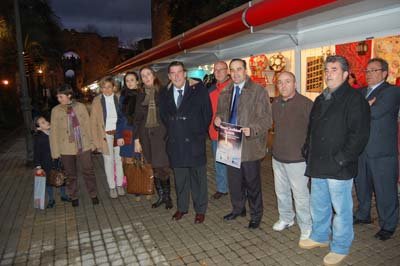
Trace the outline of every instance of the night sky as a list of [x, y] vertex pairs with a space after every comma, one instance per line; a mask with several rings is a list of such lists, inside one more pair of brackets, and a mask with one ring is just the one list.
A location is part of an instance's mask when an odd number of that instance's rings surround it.
[[127, 44], [145, 38], [151, 38], [151, 0], [61, 0], [52, 0], [51, 5], [56, 15], [59, 17], [63, 27], [69, 29], [73, 28], [78, 31], [88, 25], [94, 25], [102, 36], [117, 36], [122, 43]]

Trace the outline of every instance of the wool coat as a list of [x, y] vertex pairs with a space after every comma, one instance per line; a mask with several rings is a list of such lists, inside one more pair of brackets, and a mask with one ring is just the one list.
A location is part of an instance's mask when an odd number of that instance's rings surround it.
[[[237, 124], [241, 126], [250, 128], [250, 136], [246, 138], [243, 134], [242, 144], [241, 162], [255, 161], [263, 158], [266, 154], [266, 143], [268, 130], [272, 125], [272, 117], [271, 106], [268, 93], [264, 88], [247, 77], [247, 78], [241, 92], [238, 106], [237, 117]], [[233, 83], [222, 91], [219, 97], [216, 116], [224, 122], [228, 122], [230, 116], [234, 87]]]
[[[92, 108], [90, 116], [90, 124], [93, 142], [96, 149], [100, 152], [106, 155], [110, 154], [106, 140], [105, 123], [107, 115], [106, 110], [105, 99], [102, 93], [94, 98], [92, 104]], [[116, 111], [118, 116], [120, 116], [118, 100], [118, 96], [114, 94], [114, 102]]]
[[206, 165], [206, 140], [208, 133], [208, 128], [211, 121], [212, 115], [211, 103], [209, 97], [207, 89], [201, 81], [191, 81], [187, 80], [185, 84], [183, 100], [179, 108], [176, 107], [174, 96], [174, 89], [172, 84], [160, 92], [160, 116], [167, 129], [167, 141], [166, 148], [169, 158], [171, 167], [175, 168], [182, 167], [198, 167]]
[[[70, 129], [68, 127], [68, 122], [67, 105], [60, 104], [52, 109], [51, 116], [51, 126], [50, 143], [52, 158], [55, 159], [59, 158], [62, 155], [77, 155], [78, 151], [77, 147], [75, 142], [69, 142]], [[80, 125], [81, 138], [82, 142], [82, 152], [90, 150], [95, 148], [92, 142], [90, 124], [90, 120], [88, 112], [86, 106], [83, 104], [75, 101], [72, 103], [72, 107], [76, 115]]]
[[342, 180], [347, 180], [355, 177], [357, 173], [358, 157], [364, 149], [368, 141], [370, 129], [370, 108], [368, 103], [358, 90], [354, 90], [346, 81], [331, 94], [331, 99], [326, 99], [323, 93], [316, 98], [311, 111], [306, 141], [303, 147], [303, 154], [306, 158], [307, 165], [306, 170], [306, 176], [321, 178], [326, 178]]
[[168, 157], [166, 151], [166, 129], [160, 117], [159, 110], [159, 93], [155, 93], [155, 98], [157, 118], [159, 126], [151, 128], [145, 128], [148, 112], [148, 105], [143, 104], [146, 94], [142, 92], [138, 94], [136, 105], [135, 114], [135, 123], [137, 131], [136, 136], [139, 140], [141, 144], [144, 156], [147, 162], [151, 163], [153, 168], [168, 167], [169, 163]]

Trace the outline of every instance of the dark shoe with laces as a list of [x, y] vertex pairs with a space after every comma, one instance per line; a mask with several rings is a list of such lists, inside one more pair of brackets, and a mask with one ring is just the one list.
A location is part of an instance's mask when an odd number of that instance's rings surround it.
[[225, 193], [217, 191], [215, 194], [213, 194], [212, 198], [215, 199], [219, 199], [224, 196], [228, 195], [228, 193]]
[[246, 209], [244, 209], [241, 213], [237, 214], [236, 214], [232, 212], [224, 216], [223, 219], [226, 221], [234, 220], [235, 219], [239, 216], [241, 217], [245, 217], [246, 215]]
[[375, 238], [376, 238], [382, 241], [385, 241], [391, 238], [394, 233], [394, 232], [381, 229], [380, 231], [375, 234]]
[[95, 197], [93, 197], [92, 200], [92, 204], [94, 205], [98, 205], [99, 204], [99, 200], [97, 196]]
[[78, 207], [79, 205], [79, 199], [75, 199], [71, 201], [73, 207]]
[[70, 198], [66, 196], [62, 196], [60, 199], [62, 200], [60, 201], [67, 202], [71, 202], [71, 199]]
[[49, 200], [47, 205], [46, 208], [53, 208], [55, 204], [55, 200]]
[[259, 227], [260, 223], [260, 221], [254, 220], [250, 220], [248, 227], [250, 229], [255, 229]]

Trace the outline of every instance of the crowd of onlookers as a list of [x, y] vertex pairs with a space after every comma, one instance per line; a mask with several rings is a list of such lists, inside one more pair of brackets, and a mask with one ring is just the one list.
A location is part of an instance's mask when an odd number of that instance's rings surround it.
[[[68, 177], [67, 189], [60, 187], [61, 201], [71, 201], [74, 207], [79, 206], [77, 178], [78, 163], [93, 204], [99, 204], [96, 181], [92, 161], [92, 151], [102, 153], [110, 197], [114, 199], [125, 194], [123, 179], [133, 161], [142, 158], [153, 167], [154, 185], [159, 198], [151, 205], [155, 208], [163, 204], [168, 210], [173, 207], [171, 196], [171, 177], [174, 177], [177, 209], [172, 218], [179, 221], [187, 214], [191, 195], [195, 212], [194, 223], [204, 223], [208, 202], [208, 190], [206, 168], [206, 139], [210, 137], [214, 158], [216, 190], [211, 199], [216, 200], [229, 194], [232, 206], [232, 211], [222, 218], [227, 222], [247, 215], [246, 202], [248, 202], [250, 218], [248, 229], [259, 228], [263, 215], [260, 163], [265, 156], [269, 129], [274, 125], [272, 160], [279, 216], [272, 230], [281, 231], [298, 223], [301, 232], [299, 246], [305, 249], [330, 246], [330, 252], [324, 258], [324, 265], [338, 265], [349, 253], [354, 236], [353, 225], [371, 224], [371, 203], [374, 193], [378, 212], [379, 230], [374, 237], [383, 241], [392, 237], [398, 223], [399, 210], [398, 193], [398, 117], [400, 101], [400, 89], [386, 82], [389, 67], [385, 59], [372, 58], [365, 68], [367, 87], [356, 90], [347, 60], [341, 56], [328, 56], [324, 64], [326, 88], [313, 102], [299, 93], [295, 75], [287, 71], [280, 72], [275, 81], [280, 94], [271, 104], [267, 90], [248, 78], [246, 60], [232, 59], [229, 64], [221, 60], [214, 64], [214, 82], [208, 89], [201, 80], [187, 78], [184, 64], [176, 60], [168, 65], [169, 85], [163, 86], [154, 70], [146, 65], [137, 72], [126, 72], [121, 92], [115, 93], [116, 84], [112, 77], [105, 77], [100, 82], [101, 94], [94, 98], [89, 116], [87, 108], [73, 98], [73, 89], [66, 84], [57, 90], [58, 105], [51, 110], [51, 125], [42, 115], [35, 118], [35, 166], [47, 173], [60, 160]], [[221, 125], [239, 127], [242, 133], [240, 168], [226, 165], [215, 160]], [[48, 186], [48, 209], [55, 206], [53, 187]], [[352, 186], [354, 181], [358, 202], [357, 211], [353, 214]]]

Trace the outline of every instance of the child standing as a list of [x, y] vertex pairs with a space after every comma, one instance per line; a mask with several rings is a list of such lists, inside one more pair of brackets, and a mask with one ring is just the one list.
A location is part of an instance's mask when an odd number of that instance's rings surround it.
[[[38, 174], [44, 171], [46, 176], [50, 174], [51, 169], [56, 166], [58, 162], [52, 160], [51, 155], [49, 140], [50, 128], [50, 124], [44, 116], [39, 116], [34, 119], [34, 124], [36, 129], [36, 133], [34, 135], [34, 163]], [[54, 193], [53, 188], [50, 184], [46, 184], [46, 189], [48, 196], [48, 203], [46, 208], [53, 208], [55, 204]], [[64, 185], [60, 187], [61, 201], [70, 201], [68, 197], [65, 192], [65, 187]]]

